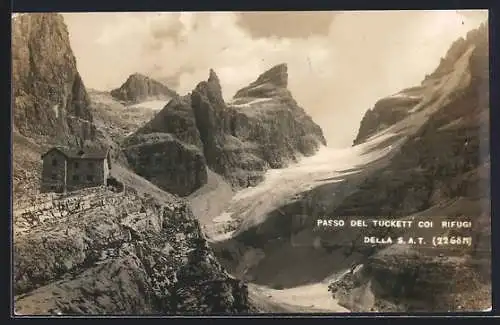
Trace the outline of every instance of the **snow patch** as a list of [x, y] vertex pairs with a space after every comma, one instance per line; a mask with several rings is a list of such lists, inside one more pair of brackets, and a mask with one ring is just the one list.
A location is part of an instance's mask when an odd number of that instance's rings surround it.
[[420, 96], [418, 96], [406, 94], [403, 92], [399, 92], [387, 97], [390, 98], [397, 98], [413, 100], [413, 99], [416, 100], [423, 98]]
[[230, 105], [237, 108], [240, 107], [250, 107], [253, 105], [260, 103], [268, 102], [274, 100], [271, 98], [257, 98], [245, 103], [235, 104], [237, 103], [230, 103]]
[[165, 106], [169, 101], [170, 100], [150, 100], [152, 101], [147, 101], [132, 105], [131, 105], [127, 107], [134, 108], [143, 108], [156, 110], [160, 110], [164, 108]]
[[246, 91], [253, 90], [261, 89], [261, 88], [273, 86], [273, 85], [267, 82], [266, 83], [258, 84], [251, 87], [249, 87], [245, 90], [248, 90]]

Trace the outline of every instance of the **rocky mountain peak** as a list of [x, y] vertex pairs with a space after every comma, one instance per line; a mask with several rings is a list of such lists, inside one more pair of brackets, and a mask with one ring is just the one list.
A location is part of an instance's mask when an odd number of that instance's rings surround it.
[[241, 98], [246, 98], [251, 97], [260, 98], [281, 96], [282, 97], [290, 97], [290, 94], [287, 88], [288, 82], [288, 70], [286, 62], [273, 67], [261, 74], [260, 74], [258, 78], [248, 86], [241, 89], [234, 95], [234, 99]]
[[260, 75], [255, 82], [257, 84], [271, 83], [278, 87], [287, 88], [288, 82], [288, 69], [286, 63], [282, 63], [274, 66]]
[[216, 73], [213, 69], [210, 69], [209, 71], [209, 75], [208, 82], [211, 83], [216, 83], [220, 85], [220, 81]]
[[140, 73], [136, 72], [135, 72], [128, 77], [127, 82], [132, 82], [136, 81], [141, 82], [147, 82], [148, 79], [149, 81], [149, 77]]
[[177, 93], [160, 82], [137, 72], [130, 75], [124, 83], [118, 88], [111, 91], [112, 96], [119, 100], [127, 102], [139, 102], [151, 99], [161, 99], [168, 100], [177, 95]]

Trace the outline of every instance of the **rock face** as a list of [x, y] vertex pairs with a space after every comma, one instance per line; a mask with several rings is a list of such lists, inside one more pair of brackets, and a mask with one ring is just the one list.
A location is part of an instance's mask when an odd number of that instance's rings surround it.
[[[263, 179], [263, 175], [268, 168], [280, 168], [304, 155], [312, 155], [320, 145], [326, 144], [321, 130], [294, 100], [287, 88], [287, 65], [281, 64], [262, 74], [255, 82], [239, 91], [231, 103], [225, 103], [218, 76], [211, 70], [207, 81], [200, 82], [191, 94], [173, 99], [148, 123], [134, 134], [131, 138], [150, 133], [164, 133], [171, 134], [184, 143], [195, 146], [203, 153], [207, 167], [221, 175], [236, 189], [254, 186]], [[136, 170], [143, 167], [135, 166]]]
[[12, 22], [12, 58], [13, 112], [14, 128], [21, 134], [28, 137], [43, 137], [52, 142], [65, 143], [81, 143], [85, 140], [95, 140], [95, 132], [89, 107], [90, 103], [88, 95], [76, 67], [76, 61], [71, 49], [66, 26], [61, 15], [49, 13], [22, 15], [15, 17]]
[[111, 95], [117, 99], [122, 101], [135, 103], [153, 99], [159, 99], [168, 100], [178, 95], [177, 93], [161, 83], [144, 75], [137, 73], [133, 73], [125, 82], [125, 83], [118, 88], [111, 91]]
[[186, 203], [165, 193], [163, 202], [158, 201], [149, 196], [141, 196], [131, 189], [119, 193], [104, 189], [87, 189], [67, 197], [47, 197], [46, 203], [17, 215], [14, 240], [15, 314], [22, 315], [61, 314], [65, 315], [92, 314], [200, 314], [249, 312], [249, 307], [246, 286], [239, 281], [229, 277], [215, 259], [196, 221]]

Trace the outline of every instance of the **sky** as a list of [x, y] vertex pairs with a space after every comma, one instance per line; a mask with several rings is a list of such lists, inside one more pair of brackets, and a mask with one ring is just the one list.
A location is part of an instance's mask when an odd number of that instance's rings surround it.
[[230, 100], [237, 90], [249, 84], [261, 73], [277, 64], [288, 63], [289, 88], [296, 100], [322, 128], [329, 146], [336, 147], [350, 146], [357, 133], [362, 116], [377, 100], [418, 84], [435, 69], [452, 42], [487, 19], [487, 11], [368, 11], [294, 12], [206, 12], [82, 13], [63, 13], [69, 31], [71, 44], [77, 60], [78, 69], [87, 88], [109, 90], [119, 87], [131, 73], [139, 72], [164, 81], [181, 94], [189, 93], [199, 82], [207, 79], [211, 67], [219, 75], [225, 100]]

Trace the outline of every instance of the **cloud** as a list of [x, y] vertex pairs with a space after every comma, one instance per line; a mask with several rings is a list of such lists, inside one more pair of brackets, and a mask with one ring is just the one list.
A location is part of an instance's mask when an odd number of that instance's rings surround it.
[[[148, 62], [157, 58], [163, 58], [162, 69], [156, 67], [147, 72], [152, 75], [166, 75], [179, 77], [179, 92], [189, 92], [198, 82], [207, 78], [209, 69], [213, 68], [218, 73], [222, 83], [226, 100], [230, 98], [239, 88], [252, 81], [261, 73], [274, 65], [284, 62], [288, 63], [291, 71], [302, 75], [302, 71], [310, 75], [314, 73], [316, 79], [329, 74], [329, 70], [322, 69], [331, 54], [328, 44], [328, 39], [324, 37], [315, 37], [294, 39], [284, 38], [262, 38], [256, 39], [245, 30], [238, 25], [238, 15], [233, 13], [219, 13], [197, 13], [184, 21], [182, 41], [176, 43], [170, 41], [168, 36], [164, 38], [163, 46], [145, 54], [143, 61]], [[151, 39], [156, 38], [152, 35], [143, 42], [146, 50]]]
[[313, 35], [321, 35], [326, 36], [329, 32], [331, 24], [335, 16], [335, 12], [327, 11], [319, 12], [319, 11], [314, 12], [243, 12], [237, 13], [237, 24], [246, 31], [254, 38], [307, 38]]

